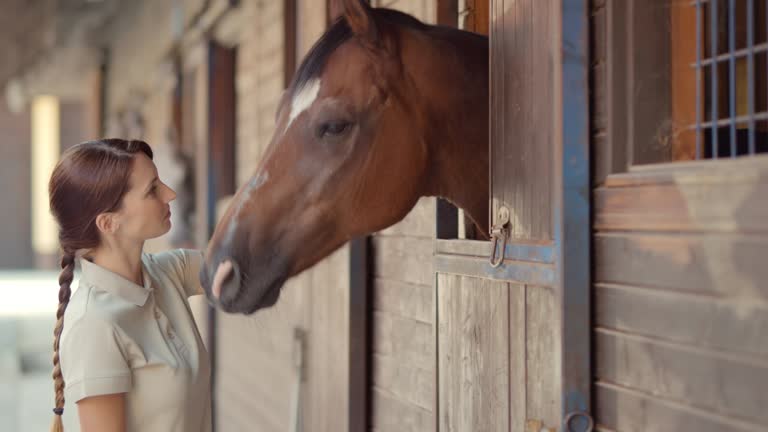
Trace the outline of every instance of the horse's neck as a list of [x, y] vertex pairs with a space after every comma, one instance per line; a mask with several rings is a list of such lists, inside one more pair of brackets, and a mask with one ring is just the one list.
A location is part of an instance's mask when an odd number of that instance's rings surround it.
[[437, 118], [451, 123], [439, 124], [432, 128], [430, 140], [433, 164], [431, 171], [434, 180], [430, 186], [432, 194], [445, 198], [464, 210], [470, 217], [484, 232], [488, 233], [489, 158], [488, 157], [488, 79], [487, 40], [484, 46], [475, 39], [456, 47], [465, 65], [464, 70], [452, 70], [447, 78], [445, 87], [441, 90], [455, 93], [449, 99], [455, 102], [448, 106], [438, 108]]

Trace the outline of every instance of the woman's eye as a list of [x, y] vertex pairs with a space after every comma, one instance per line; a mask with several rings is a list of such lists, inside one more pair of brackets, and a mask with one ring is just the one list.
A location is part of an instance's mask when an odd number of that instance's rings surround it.
[[319, 129], [318, 134], [321, 138], [326, 137], [333, 137], [338, 136], [342, 134], [347, 131], [351, 123], [344, 121], [331, 121], [321, 124]]

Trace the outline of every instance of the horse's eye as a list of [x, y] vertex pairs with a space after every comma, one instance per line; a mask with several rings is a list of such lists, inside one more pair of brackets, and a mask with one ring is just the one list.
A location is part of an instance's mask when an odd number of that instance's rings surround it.
[[328, 136], [331, 137], [335, 137], [340, 135], [347, 131], [351, 123], [344, 121], [330, 121], [324, 123], [319, 127], [318, 134], [320, 138]]

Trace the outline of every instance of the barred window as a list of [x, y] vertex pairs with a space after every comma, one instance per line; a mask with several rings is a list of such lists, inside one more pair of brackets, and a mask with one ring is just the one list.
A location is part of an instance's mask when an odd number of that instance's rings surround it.
[[768, 24], [767, 0], [627, 0], [609, 2], [606, 50], [607, 70], [606, 86], [607, 92], [606, 120], [608, 137], [614, 143], [622, 143], [628, 165], [688, 160], [727, 158], [768, 153], [768, 43], [766, 35]]
[[695, 159], [708, 158], [731, 157], [768, 152], [768, 90], [766, 86], [766, 73], [768, 44], [766, 40], [766, 23], [768, 19], [764, 0], [696, 0], [693, 5], [695, 9], [697, 49], [696, 61], [691, 67], [695, 68], [697, 86], [696, 99], [696, 122], [692, 127], [696, 132]]

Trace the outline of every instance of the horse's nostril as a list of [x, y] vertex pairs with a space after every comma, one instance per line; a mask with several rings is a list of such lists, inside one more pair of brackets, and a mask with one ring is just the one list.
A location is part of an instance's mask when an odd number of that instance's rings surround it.
[[212, 293], [215, 299], [219, 299], [223, 288], [225, 284], [233, 282], [239, 285], [239, 272], [235, 263], [228, 259], [224, 259], [218, 266], [214, 275], [212, 286]]

